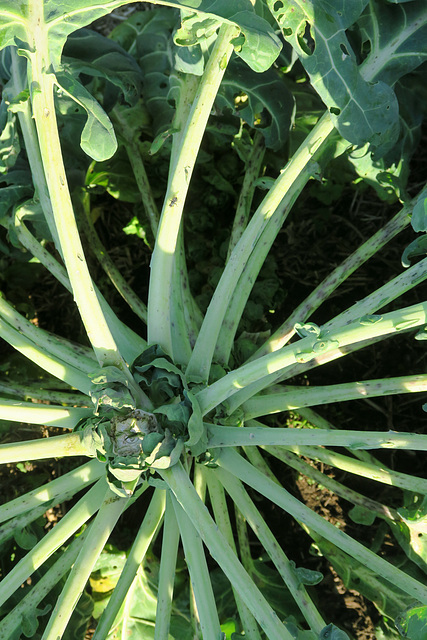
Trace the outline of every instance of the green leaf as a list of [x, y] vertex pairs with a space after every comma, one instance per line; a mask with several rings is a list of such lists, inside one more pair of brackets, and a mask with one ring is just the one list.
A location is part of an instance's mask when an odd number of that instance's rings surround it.
[[353, 522], [360, 524], [369, 526], [373, 524], [376, 518], [375, 512], [364, 507], [356, 505], [349, 511], [349, 515]]
[[409, 640], [420, 640], [423, 638], [427, 637], [427, 606], [421, 605], [419, 606], [412, 607], [404, 612], [396, 619], [395, 623], [400, 633]]
[[292, 44], [311, 79], [311, 83], [329, 109], [333, 123], [344, 138], [357, 145], [362, 145], [369, 141], [374, 148], [379, 148], [383, 154], [394, 144], [398, 135], [398, 106], [396, 97], [392, 89], [382, 81], [374, 83], [365, 81], [358, 67], [356, 56], [346, 35], [346, 30], [353, 25], [367, 4], [369, 0], [355, 0], [351, 3], [340, 0], [292, 0], [288, 2], [273, 0], [268, 0], [269, 7], [282, 29], [285, 39]]
[[401, 521], [391, 522], [389, 523], [393, 533], [407, 557], [411, 560], [427, 574], [427, 497], [420, 498], [414, 494], [413, 499], [413, 503], [406, 507], [399, 508], [398, 511], [401, 517]]
[[[154, 640], [154, 625], [156, 616], [158, 579], [160, 563], [153, 555], [147, 554], [143, 564], [139, 567], [137, 575], [132, 587], [127, 593], [116, 619], [114, 628], [106, 638], [113, 640], [119, 637], [128, 637], [134, 640]], [[91, 576], [90, 583], [95, 602], [94, 618], [98, 619], [106, 606], [123, 569], [127, 555], [108, 544], [97, 561], [94, 571]], [[172, 615], [168, 640], [192, 640], [193, 636], [188, 614], [185, 610], [181, 612], [181, 601], [180, 596], [185, 584], [182, 580], [183, 576], [179, 572], [175, 578], [174, 601], [174, 607], [175, 615]], [[186, 599], [182, 599], [183, 605]]]
[[81, 146], [85, 153], [95, 160], [102, 161], [111, 157], [117, 149], [117, 142], [112, 123], [100, 105], [93, 97], [69, 72], [61, 71], [56, 74], [58, 85], [62, 90], [80, 106], [84, 108], [88, 117], [81, 136]]
[[[17, 118], [14, 109], [10, 107], [13, 100], [6, 86], [3, 88], [2, 99], [0, 106], [0, 175], [14, 167], [20, 151], [20, 144], [17, 127]], [[26, 101], [29, 96], [26, 94], [20, 97]]]
[[297, 323], [293, 326], [298, 335], [302, 338], [309, 337], [307, 336], [315, 337], [319, 336], [321, 331], [320, 327], [314, 323], [307, 323], [303, 324], [301, 323]]
[[116, 367], [112, 366], [107, 366], [89, 375], [92, 381], [91, 398], [97, 410], [101, 406], [104, 410], [118, 410], [135, 407], [135, 400], [129, 388], [129, 381], [126, 375]]
[[[171, 5], [182, 9], [187, 7], [193, 11], [193, 15], [186, 13], [182, 21], [182, 27], [177, 33], [175, 41], [196, 44], [211, 36], [216, 21], [218, 27], [222, 21], [237, 25], [241, 31], [241, 36], [237, 38], [234, 44], [237, 55], [256, 72], [268, 70], [277, 58], [282, 48], [280, 41], [267, 21], [255, 13], [251, 0], [235, 0], [231, 3], [227, 0], [197, 0], [196, 4], [194, 0], [190, 2], [170, 2]], [[195, 14], [203, 19], [194, 18]]]
[[423, 193], [418, 199], [415, 204], [413, 208], [411, 219], [411, 224], [414, 231], [419, 232], [423, 232], [427, 231], [427, 198]]
[[114, 198], [124, 202], [140, 202], [141, 196], [135, 181], [129, 160], [124, 150], [121, 147], [118, 152], [110, 159], [103, 162], [92, 163], [86, 175], [86, 186], [90, 189], [105, 190]]
[[69, 37], [65, 45], [62, 58], [62, 64], [75, 75], [83, 73], [87, 76], [103, 78], [107, 80], [113, 85], [120, 89], [126, 102], [131, 105], [135, 105], [141, 92], [142, 80], [142, 72], [135, 58], [128, 54], [119, 44], [95, 31], [88, 29], [80, 29]]
[[294, 98], [277, 72], [273, 69], [257, 74], [239, 60], [232, 59], [227, 69], [216, 99], [216, 104], [220, 110], [228, 108], [252, 127], [260, 130], [264, 137], [266, 146], [276, 151], [280, 149], [286, 141], [293, 122], [294, 104]]
[[[137, 58], [142, 73], [143, 83], [142, 93], [145, 106], [152, 118], [152, 131], [156, 137], [170, 128], [174, 112], [173, 106], [169, 100], [172, 80], [171, 76], [174, 72], [173, 64], [175, 47], [172, 37], [173, 30], [179, 18], [178, 12], [165, 8], [156, 8], [152, 11], [136, 12], [111, 32], [110, 38], [117, 43], [125, 50]], [[161, 145], [153, 149], [152, 153], [156, 152]], [[164, 139], [157, 141], [163, 143]]]
[[15, 168], [10, 171], [1, 177], [3, 185], [0, 191], [0, 220], [10, 211], [13, 206], [28, 197], [33, 195], [34, 190], [31, 183], [31, 174], [27, 169], [19, 168], [19, 170], [15, 164]]
[[427, 255], [427, 234], [425, 234], [419, 237], [418, 237], [406, 247], [403, 253], [401, 258], [401, 262], [404, 267], [409, 267], [411, 263], [411, 258], [421, 255]]
[[32, 609], [26, 610], [22, 617], [22, 632], [26, 638], [32, 638], [36, 634], [39, 624], [38, 617], [46, 615], [52, 608], [51, 604], [47, 604], [42, 610], [36, 607]]
[[426, 3], [422, 0], [411, 1], [404, 6], [400, 3], [398, 7], [382, 2], [371, 3], [358, 22], [361, 31], [363, 47], [369, 40], [370, 48], [370, 54], [362, 67], [364, 76], [369, 71], [370, 79], [374, 81], [379, 80], [393, 86], [402, 76], [411, 72], [424, 62], [427, 58], [427, 10]]
[[292, 566], [297, 577], [300, 585], [313, 586], [318, 584], [322, 581], [324, 576], [321, 572], [308, 569], [301, 567], [296, 567], [295, 562], [291, 561], [291, 566]]
[[319, 636], [319, 640], [350, 640], [350, 637], [345, 632], [341, 630], [333, 624], [331, 623], [324, 628], [321, 632]]
[[[18, 3], [13, 0], [0, 0], [0, 48], [17, 45], [30, 52], [34, 50], [36, 42], [40, 47], [39, 34], [44, 33], [45, 39], [49, 44], [49, 57], [54, 69], [59, 67], [62, 50], [68, 36], [78, 29], [87, 25], [118, 7], [128, 3], [128, 0], [107, 0], [101, 4], [95, 0], [76, 0], [59, 3], [54, 0], [46, 0], [42, 3], [38, 3], [31, 0], [22, 0]], [[40, 15], [35, 15], [36, 10], [40, 11]]]

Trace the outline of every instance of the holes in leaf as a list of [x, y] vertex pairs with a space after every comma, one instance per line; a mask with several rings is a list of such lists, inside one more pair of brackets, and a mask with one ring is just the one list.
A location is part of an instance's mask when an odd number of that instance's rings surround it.
[[329, 112], [334, 115], [339, 116], [341, 112], [341, 109], [337, 107], [330, 107]]
[[284, 37], [288, 37], [292, 35], [293, 34], [293, 30], [290, 28], [284, 28], [282, 29]]
[[297, 35], [297, 39], [300, 46], [303, 51], [308, 55], [312, 55], [315, 50], [315, 41], [312, 35], [311, 29], [311, 25], [306, 21], [305, 26], [301, 29]]
[[340, 48], [344, 55], [344, 56], [348, 56], [350, 55], [346, 46], [342, 43], [341, 45], [340, 43]]
[[283, 2], [281, 0], [277, 0], [274, 4], [273, 7], [273, 11], [276, 12], [277, 12], [284, 8]]
[[259, 128], [261, 129], [266, 128], [271, 125], [272, 119], [270, 112], [266, 109], [265, 108], [259, 113], [255, 113], [254, 122], [254, 127]]
[[234, 106], [236, 110], [237, 111], [241, 110], [248, 106], [249, 102], [248, 101], [249, 99], [247, 94], [243, 92], [234, 95]]

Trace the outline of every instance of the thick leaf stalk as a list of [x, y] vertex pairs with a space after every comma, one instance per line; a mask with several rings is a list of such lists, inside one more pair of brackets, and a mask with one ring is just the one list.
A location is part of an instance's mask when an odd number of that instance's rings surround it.
[[148, 343], [158, 344], [170, 355], [175, 354], [172, 342], [170, 322], [171, 317], [170, 302], [176, 248], [184, 205], [190, 181], [197, 155], [214, 100], [233, 49], [231, 42], [238, 32], [234, 26], [222, 25], [200, 84], [187, 122], [181, 137], [181, 148], [175, 164], [171, 169], [171, 174], [161, 216], [154, 252], [152, 256], [148, 309]]
[[427, 587], [420, 582], [395, 567], [359, 543], [314, 512], [274, 482], [268, 479], [234, 451], [230, 449], [225, 449], [217, 460], [219, 465], [256, 490], [283, 509], [297, 520], [307, 524], [324, 537], [332, 542], [338, 547], [394, 584], [398, 584], [401, 589], [419, 601], [427, 604]]

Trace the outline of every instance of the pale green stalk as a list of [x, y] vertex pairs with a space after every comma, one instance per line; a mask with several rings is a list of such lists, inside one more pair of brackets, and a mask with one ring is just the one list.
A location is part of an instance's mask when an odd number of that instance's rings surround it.
[[286, 491], [267, 478], [233, 450], [228, 448], [222, 451], [216, 462], [220, 467], [225, 469], [283, 509], [298, 521], [303, 522], [351, 556], [380, 575], [394, 584], [398, 584], [401, 589], [423, 604], [427, 604], [427, 586], [408, 575], [380, 557], [324, 519]]
[[173, 495], [172, 500], [183, 545], [186, 563], [189, 571], [192, 587], [196, 602], [198, 620], [200, 624], [203, 640], [218, 640], [220, 637], [220, 625], [212, 585], [201, 538], [184, 510]]
[[259, 176], [261, 169], [265, 153], [265, 148], [264, 137], [261, 131], [256, 131], [254, 135], [252, 146], [249, 156], [245, 165], [245, 173], [237, 205], [227, 253], [227, 262], [230, 257], [233, 250], [237, 243], [240, 239], [248, 223], [255, 189], [255, 182]]
[[[388, 242], [409, 225], [414, 200], [404, 206], [385, 226], [378, 231], [347, 258], [325, 278], [303, 302], [299, 305], [279, 328], [256, 353], [251, 356], [250, 361], [283, 347], [295, 333], [294, 327], [297, 322], [304, 323], [325, 300], [357, 269], [362, 265]], [[361, 312], [359, 317], [369, 311]]]
[[328, 363], [381, 341], [383, 336], [376, 336], [366, 340], [361, 340], [347, 346], [328, 349], [325, 353], [320, 353], [308, 361], [303, 363], [296, 363], [285, 368], [284, 372], [280, 370], [261, 378], [233, 394], [224, 404], [227, 409], [227, 413], [231, 414], [246, 401], [266, 389], [270, 389], [273, 385], [287, 379], [302, 375], [310, 370]]
[[42, 350], [37, 344], [15, 329], [8, 323], [0, 319], [0, 336], [18, 351], [49, 373], [89, 396], [91, 386], [91, 382], [86, 373], [82, 372], [76, 368]]
[[116, 266], [102, 243], [91, 219], [90, 202], [89, 193], [80, 193], [77, 198], [80, 211], [79, 222], [81, 222], [83, 232], [93, 253], [118, 292], [136, 315], [145, 323], [147, 320], [147, 308], [127, 282]]
[[422, 434], [389, 432], [331, 430], [313, 429], [301, 429], [257, 427], [236, 428], [205, 423], [208, 431], [208, 441], [207, 448], [246, 446], [272, 446], [276, 445], [285, 446], [302, 446], [306, 445], [317, 446], [340, 446], [358, 449], [363, 448], [369, 449], [377, 448], [405, 449], [427, 451], [427, 435]]
[[65, 551], [62, 552], [56, 561], [37, 582], [10, 612], [2, 619], [0, 629], [0, 640], [9, 640], [15, 637], [16, 632], [19, 632], [22, 628], [23, 617], [36, 609], [37, 605], [48, 595], [53, 588], [69, 570], [74, 563], [79, 553], [91, 525], [89, 525], [87, 529], [74, 539]]
[[[186, 131], [186, 125], [193, 106], [194, 101], [196, 97], [200, 82], [200, 77], [190, 74], [184, 74], [179, 93], [172, 124], [172, 145], [169, 164], [169, 172], [168, 179], [170, 180], [177, 165], [184, 138], [187, 134]], [[208, 51], [204, 50], [204, 54], [208, 55]]]
[[[114, 338], [119, 346], [121, 352], [129, 364], [133, 362], [136, 357], [146, 349], [146, 341], [118, 319], [116, 315], [98, 290], [95, 284], [94, 287], [100, 304]], [[14, 230], [23, 246], [35, 256], [66, 289], [72, 293], [72, 288], [65, 269], [58, 262], [36, 239], [30, 232], [24, 223], [20, 215], [21, 211], [24, 207], [20, 207], [15, 213], [15, 225]], [[95, 361], [97, 360], [91, 351]]]
[[26, 554], [4, 578], [0, 584], [0, 607], [31, 575], [39, 567], [77, 531], [98, 509], [106, 490], [106, 479], [100, 479], [79, 501], [36, 545], [33, 549]]
[[93, 347], [100, 365], [114, 365], [126, 372], [126, 366], [117, 348], [99, 304], [86, 263], [74, 216], [60, 144], [55, 111], [54, 96], [55, 76], [47, 71], [50, 66], [47, 31], [44, 16], [44, 4], [33, 2], [30, 5], [30, 21], [38, 27], [34, 29], [34, 50], [30, 57], [33, 89], [31, 98], [34, 117], [38, 136], [41, 155], [56, 228], [64, 261], [72, 287], [74, 297], [82, 318], [89, 340]]
[[236, 370], [229, 373], [196, 395], [203, 415], [207, 413], [238, 391], [252, 383], [275, 372], [284, 372], [285, 368], [300, 362], [306, 362], [316, 358], [320, 353], [324, 355], [331, 351], [365, 340], [382, 336], [387, 336], [397, 332], [415, 328], [427, 323], [427, 302], [384, 314], [380, 320], [364, 324], [363, 320], [346, 326], [333, 329], [325, 336], [318, 339], [311, 337], [304, 338], [277, 351], [257, 359], [244, 365]]
[[253, 582], [238, 560], [214, 522], [205, 506], [199, 497], [187, 474], [180, 463], [166, 470], [159, 470], [159, 473], [167, 483], [206, 545], [212, 557], [216, 561], [252, 612], [257, 621], [270, 640], [292, 640], [291, 636]]
[[27, 511], [36, 508], [40, 503], [44, 505], [45, 510], [52, 504], [62, 503], [66, 498], [63, 496], [73, 495], [89, 484], [91, 484], [105, 474], [105, 465], [97, 460], [93, 459], [87, 463], [35, 489], [0, 506], [0, 523], [20, 515]]
[[320, 614], [311, 599], [305, 587], [300, 581], [289, 560], [258, 510], [239, 480], [224, 469], [218, 468], [215, 473], [251, 527], [272, 561], [290, 592], [312, 631], [318, 635], [326, 625]]
[[[410, 289], [424, 281], [427, 277], [427, 258], [414, 265], [386, 284], [356, 303], [351, 307], [322, 326], [322, 331], [329, 331], [333, 328], [346, 325], [366, 315], [375, 313], [379, 309], [385, 306]], [[312, 368], [326, 363], [342, 355], [347, 355], [340, 350], [321, 355], [304, 365], [297, 365], [290, 369], [284, 374], [274, 374], [254, 383], [242, 392], [235, 394], [226, 405], [231, 413], [245, 401], [259, 391], [285, 379], [299, 375]], [[258, 350], [248, 361], [249, 362], [266, 353], [276, 350], [275, 345], [279, 348], [283, 337], [283, 345], [294, 335], [294, 323], [296, 317], [303, 321], [305, 316], [293, 314], [290, 319], [282, 326], [282, 335], [277, 344], [269, 341], [270, 347]], [[366, 346], [361, 344], [351, 348], [348, 352]], [[393, 227], [392, 223], [396, 224], [396, 216], [389, 224]], [[321, 290], [316, 289], [313, 295]], [[330, 285], [334, 278], [331, 277]], [[323, 282], [329, 282], [329, 278]], [[396, 215], [400, 216], [402, 212]]]
[[86, 417], [93, 415], [93, 409], [88, 408], [68, 407], [64, 407], [12, 400], [0, 397], [0, 419], [16, 422], [26, 422], [30, 424], [36, 424], [50, 426], [54, 426], [71, 429], [75, 427], [78, 421]]
[[10, 305], [1, 294], [0, 296], [0, 316], [17, 331], [21, 333], [39, 347], [41, 351], [50, 355], [83, 372], [90, 373], [96, 368], [96, 364], [94, 360], [80, 353], [78, 354], [66, 344], [63, 340], [59, 339], [53, 334], [38, 327], [25, 318]]
[[[171, 339], [174, 349], [174, 362], [186, 367], [191, 355], [191, 351], [197, 337], [202, 320], [201, 313], [196, 304], [190, 290], [185, 254], [183, 225], [181, 225], [175, 248], [171, 290], [170, 317]], [[185, 74], [181, 87], [172, 124], [173, 131], [169, 167], [169, 182], [174, 174], [180, 155], [183, 137], [187, 134], [186, 124], [190, 116], [199, 85], [201, 79], [191, 74]]]
[[121, 515], [129, 499], [119, 497], [109, 487], [104, 495], [102, 504], [93, 522], [82, 547], [53, 610], [41, 640], [60, 640], [67, 626], [70, 617], [84, 589], [99, 555], [106, 543], [117, 521]]
[[[304, 419], [309, 421], [311, 426], [318, 428], [331, 429], [335, 430], [337, 428], [330, 422], [313, 410], [306, 408], [298, 410], [298, 414]], [[367, 451], [361, 450], [351, 450], [352, 455], [363, 461], [376, 465], [386, 469], [386, 465], [375, 458], [372, 454]]]
[[98, 623], [93, 640], [103, 640], [107, 637], [113, 626], [114, 621], [121, 607], [126, 600], [127, 595], [136, 576], [138, 569], [142, 563], [155, 534], [161, 523], [165, 508], [165, 491], [156, 488], [141, 525], [128, 555], [119, 579]]
[[427, 258], [424, 258], [381, 287], [353, 305], [324, 325], [324, 329], [328, 330], [331, 328], [348, 324], [356, 319], [369, 314], [373, 314], [412, 288], [423, 282], [427, 277]]
[[153, 195], [143, 161], [142, 156], [139, 139], [135, 132], [134, 128], [129, 126], [127, 119], [123, 115], [122, 109], [116, 105], [111, 112], [112, 120], [116, 123], [119, 135], [122, 139], [132, 168], [137, 186], [141, 196], [141, 200], [146, 214], [149, 221], [153, 237], [156, 238], [159, 221], [159, 213]]
[[[313, 157], [327, 143], [329, 135], [334, 131], [329, 115], [325, 114], [286, 166], [254, 214], [244, 233], [231, 254], [209, 306], [187, 370], [188, 375], [207, 381], [214, 352], [223, 322], [228, 313], [229, 306], [235, 291], [242, 286], [240, 280], [252, 256], [258, 270], [263, 262], [263, 257], [254, 253], [256, 246], [267, 253], [269, 249], [268, 242], [272, 241], [279, 231], [288, 212], [302, 189], [313, 173]], [[267, 244], [261, 239], [264, 232], [269, 236]], [[235, 317], [229, 316], [233, 326], [233, 337]], [[253, 285], [255, 277], [251, 277]]]
[[[31, 109], [30, 99], [19, 104], [18, 116], [19, 122], [31, 171], [32, 179], [36, 192], [37, 197], [40, 201], [47, 224], [57, 250], [61, 253], [61, 250], [48, 191], [42, 161], [37, 133]], [[11, 77], [13, 80], [15, 91], [15, 96], [27, 89], [27, 69], [28, 61], [17, 53], [16, 48], [11, 48]]]
[[166, 495], [166, 504], [163, 528], [162, 545], [159, 573], [156, 614], [156, 621], [154, 633], [154, 640], [168, 640], [169, 636], [170, 620], [172, 611], [174, 584], [177, 558], [180, 535], [169, 490]]
[[[74, 406], [86, 407], [90, 405], [91, 401], [89, 397], [80, 394], [49, 389], [39, 387], [34, 384], [20, 384], [15, 381], [6, 383], [0, 382], [0, 392], [10, 396], [21, 398], [26, 401], [33, 400], [49, 401], [50, 403], [66, 405], [70, 404]], [[2, 400], [0, 400], [1, 405]]]
[[174, 346], [173, 358], [175, 363], [184, 367], [186, 366], [191, 356], [191, 350], [190, 335], [195, 333], [197, 329], [190, 316], [191, 306], [186, 308], [186, 304], [191, 304], [190, 299], [190, 292], [184, 297], [184, 283], [182, 280], [182, 274], [187, 273], [184, 251], [183, 236], [183, 228], [181, 228], [178, 235], [174, 259], [174, 263], [171, 283], [170, 300], [170, 321], [171, 325], [170, 330], [172, 343]]
[[[209, 494], [214, 514], [215, 520], [220, 530], [226, 539], [230, 547], [237, 556], [237, 552], [234, 540], [233, 532], [229, 516], [224, 490], [222, 485], [218, 480], [217, 473], [207, 468], [204, 471], [206, 475]], [[260, 633], [255, 619], [250, 611], [238, 593], [233, 587], [233, 593], [245, 637], [249, 640], [261, 640]]]
[[81, 431], [70, 433], [64, 435], [25, 441], [16, 443], [4, 444], [0, 445], [0, 464], [12, 463], [24, 461], [37, 460], [62, 457], [67, 456], [83, 456], [94, 457], [95, 453], [91, 445], [91, 436]]
[[170, 322], [170, 299], [176, 248], [186, 196], [197, 155], [215, 97], [234, 46], [230, 42], [238, 33], [237, 27], [223, 24], [220, 28], [217, 38], [194, 100], [189, 117], [180, 139], [180, 150], [172, 171], [167, 190], [151, 264], [151, 271], [148, 310], [148, 343], [161, 345], [164, 350], [173, 356], [174, 350], [172, 342]]
[[[377, 516], [387, 521], [390, 520], [398, 522], [401, 518], [396, 510], [363, 495], [347, 487], [303, 460], [296, 455], [282, 449], [280, 453], [280, 460], [302, 474], [314, 480], [320, 485], [354, 505], [357, 505], [373, 513]], [[246, 454], [247, 448], [244, 449]]]
[[334, 385], [298, 387], [294, 386], [284, 386], [272, 389], [270, 393], [266, 393], [255, 396], [242, 404], [242, 409], [246, 419], [262, 416], [284, 411], [295, 410], [301, 407], [310, 407], [332, 403], [382, 396], [409, 393], [422, 393], [427, 391], [427, 375], [415, 375], [392, 378], [385, 378], [360, 382], [338, 384]]
[[[359, 476], [412, 492], [427, 495], [427, 479], [400, 472], [374, 464], [362, 461], [319, 447], [303, 446], [293, 445], [285, 448], [297, 454]], [[272, 455], [281, 459], [282, 446], [265, 446], [265, 450]]]
[[[183, 308], [184, 320], [186, 328], [186, 340], [189, 344], [191, 349], [193, 348], [197, 338], [203, 319], [203, 315], [198, 306], [191, 292], [185, 255], [184, 239], [180, 236], [178, 239], [178, 252], [176, 258], [175, 269], [175, 273], [179, 275], [179, 285], [181, 293], [181, 297]], [[189, 354], [185, 361], [187, 363], [191, 354]]]

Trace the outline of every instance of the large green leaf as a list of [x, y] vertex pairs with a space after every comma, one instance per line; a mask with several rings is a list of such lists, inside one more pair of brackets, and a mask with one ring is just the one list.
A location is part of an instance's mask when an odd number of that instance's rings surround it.
[[350, 3], [343, 0], [291, 0], [287, 2], [280, 0], [268, 0], [269, 7], [282, 29], [284, 37], [292, 44], [310, 77], [313, 86], [329, 109], [333, 122], [342, 136], [356, 145], [362, 145], [369, 141], [376, 148], [387, 150], [396, 140], [398, 133], [398, 105], [393, 90], [383, 82], [370, 83], [365, 80], [358, 67], [356, 56], [351, 47], [346, 31], [357, 20], [367, 4], [369, 0], [354, 0]]
[[234, 58], [228, 67], [215, 102], [220, 109], [227, 108], [238, 115], [250, 125], [259, 129], [264, 137], [266, 146], [275, 150], [280, 149], [286, 141], [293, 121], [294, 103], [294, 98], [277, 72], [271, 69], [261, 74], [255, 73], [240, 61]]
[[[254, 71], [261, 72], [267, 70], [277, 58], [282, 48], [280, 41], [267, 21], [259, 15], [256, 14], [251, 0], [211, 0], [188, 0], [184, 2], [160, 2], [167, 5], [182, 9], [190, 9], [196, 17], [195, 21], [192, 15], [186, 12], [183, 18], [183, 22], [178, 39], [185, 43], [197, 44], [211, 33], [215, 20], [237, 25], [241, 31], [242, 37], [235, 40], [235, 51]], [[196, 16], [202, 17], [201, 22]]]
[[174, 64], [174, 47], [172, 36], [173, 31], [178, 19], [178, 13], [165, 8], [157, 8], [153, 11], [139, 12], [133, 14], [124, 22], [116, 27], [109, 36], [113, 40], [136, 58], [141, 69], [143, 80], [143, 88], [142, 93], [145, 106], [152, 118], [152, 130], [155, 137], [170, 127], [175, 111], [168, 98], [171, 88], [172, 76], [175, 83]]
[[131, 56], [117, 43], [90, 29], [80, 29], [69, 37], [64, 48], [62, 62], [74, 75], [83, 73], [88, 76], [104, 78], [122, 91], [125, 100], [128, 104], [135, 105], [141, 92], [142, 78], [141, 70], [135, 59]]
[[[149, 553], [140, 567], [134, 582], [126, 597], [116, 618], [114, 626], [108, 636], [108, 640], [117, 640], [124, 637], [136, 640], [153, 640], [156, 615], [159, 561]], [[108, 545], [99, 558], [90, 579], [90, 583], [95, 604], [94, 617], [99, 618], [109, 599], [123, 569], [126, 559], [126, 554]], [[172, 615], [168, 640], [191, 640], [193, 636], [192, 629], [187, 612], [181, 612], [176, 598], [173, 613], [179, 615]], [[184, 585], [177, 575], [174, 592], [179, 595]], [[185, 597], [181, 602], [188, 602]]]
[[[68, 35], [118, 7], [129, 3], [132, 0], [109, 0], [100, 2], [96, 0], [65, 0], [59, 3], [55, 0], [46, 0], [42, 3], [38, 0], [28, 0], [18, 3], [14, 0], [0, 0], [0, 47], [18, 44], [31, 51], [42, 44], [38, 41], [39, 33], [43, 33], [43, 29], [38, 30], [36, 26], [45, 27], [45, 33], [49, 43], [51, 61], [56, 69], [59, 63], [62, 50]], [[231, 3], [227, 0], [202, 0], [162, 1], [155, 0], [153, 4], [161, 4], [180, 9], [189, 9], [199, 15], [205, 15], [232, 24], [236, 24], [241, 30], [244, 39], [238, 43], [238, 53], [255, 71], [262, 71], [270, 67], [280, 52], [281, 44], [268, 22], [256, 14], [250, 0], [235, 0]]]
[[82, 131], [80, 144], [85, 153], [95, 160], [102, 161], [111, 157], [117, 149], [117, 142], [112, 123], [100, 105], [86, 89], [69, 72], [63, 71], [58, 71], [56, 76], [59, 87], [64, 92], [86, 111], [87, 115], [87, 121]]
[[370, 53], [366, 61], [361, 67], [361, 72], [365, 78], [368, 74], [371, 81], [381, 80], [391, 86], [404, 75], [408, 74], [427, 60], [427, 3], [423, 0], [413, 0], [404, 6], [394, 6], [378, 0], [370, 3], [370, 7], [363, 14], [358, 22], [363, 41], [361, 46], [365, 47], [369, 41]]

